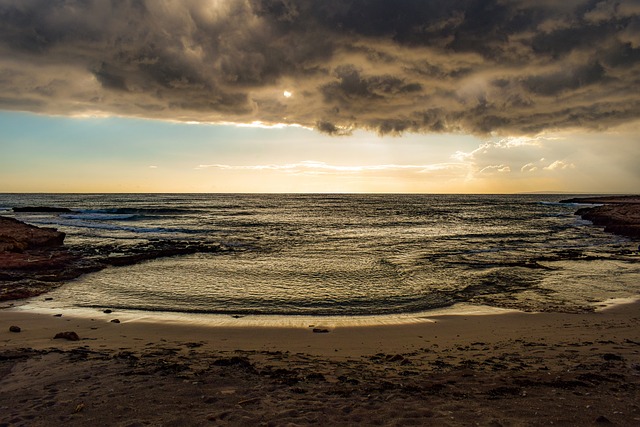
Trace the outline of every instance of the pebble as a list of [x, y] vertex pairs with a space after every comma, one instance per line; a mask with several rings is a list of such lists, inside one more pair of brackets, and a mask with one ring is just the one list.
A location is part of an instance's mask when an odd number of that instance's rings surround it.
[[12, 332], [17, 333], [21, 332], [21, 328], [17, 326], [13, 325], [9, 327], [9, 331]]
[[72, 341], [76, 341], [80, 340], [80, 339], [77, 333], [72, 331], [67, 331], [69, 332], [63, 332], [57, 333], [54, 337], [54, 339], [64, 339]]

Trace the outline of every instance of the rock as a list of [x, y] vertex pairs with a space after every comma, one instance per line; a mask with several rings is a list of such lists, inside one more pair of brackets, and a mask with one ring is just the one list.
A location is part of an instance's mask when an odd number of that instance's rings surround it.
[[[640, 237], [640, 197], [634, 196], [626, 198], [617, 198], [585, 199], [582, 202], [589, 203], [606, 203], [602, 206], [588, 207], [579, 209], [574, 213], [583, 219], [591, 221], [594, 225], [603, 226], [605, 231], [616, 234], [634, 238]], [[582, 199], [571, 199], [570, 200], [577, 201]]]
[[598, 416], [595, 420], [596, 423], [601, 424], [612, 424], [612, 423], [609, 419], [604, 416], [600, 415], [602, 416]]
[[74, 274], [68, 267], [79, 258], [62, 246], [66, 235], [51, 228], [41, 228], [26, 224], [14, 219], [0, 216], [0, 301], [27, 298], [41, 294], [53, 288], [52, 282], [61, 282], [79, 276]]
[[57, 317], [61, 317], [64, 315], [60, 314], [55, 314], [52, 316]]
[[562, 200], [558, 203], [569, 203], [592, 204], [619, 204], [640, 203], [640, 195], [626, 195], [622, 196], [609, 196], [587, 197], [580, 197]]
[[120, 320], [118, 319], [113, 319], [109, 322], [119, 324], [120, 322]]
[[21, 328], [17, 326], [13, 325], [9, 327], [9, 331], [12, 332], [17, 333], [21, 332]]
[[0, 217], [0, 250], [6, 252], [22, 252], [28, 249], [38, 249], [62, 246], [66, 234], [51, 228], [43, 228], [30, 225], [12, 218]]
[[27, 249], [27, 243], [17, 241], [17, 240], [7, 236], [0, 235], [0, 252], [13, 252], [20, 253]]
[[324, 328], [313, 328], [313, 333], [329, 333], [329, 330]]
[[52, 229], [32, 226], [11, 218], [0, 216], [0, 301], [4, 301], [28, 298], [42, 294], [84, 274], [99, 271], [110, 266], [124, 266], [158, 258], [201, 253], [218, 253], [232, 250], [220, 244], [207, 242], [173, 241], [157, 240], [124, 247], [114, 245], [94, 246], [78, 246], [67, 248], [63, 246], [65, 234]]
[[15, 212], [38, 213], [72, 213], [73, 211], [67, 208], [53, 207], [36, 206], [34, 207], [30, 206], [28, 207], [14, 207], [13, 210]]
[[54, 337], [54, 339], [64, 339], [72, 341], [76, 341], [80, 340], [80, 339], [77, 333], [72, 331], [67, 331], [69, 332], [63, 332], [57, 333]]
[[200, 243], [178, 242], [150, 242], [142, 246], [132, 247], [128, 249], [128, 253], [121, 255], [115, 255], [104, 257], [99, 261], [105, 265], [118, 266], [123, 266], [136, 264], [145, 261], [165, 257], [169, 257], [181, 255], [188, 255], [196, 253], [213, 253], [220, 252], [224, 250], [219, 244]]
[[111, 309], [107, 309], [102, 312], [104, 313], [109, 314], [113, 312]]
[[405, 359], [402, 355], [398, 354], [394, 355], [389, 355], [387, 356], [387, 360], [390, 362], [397, 362], [404, 361]]

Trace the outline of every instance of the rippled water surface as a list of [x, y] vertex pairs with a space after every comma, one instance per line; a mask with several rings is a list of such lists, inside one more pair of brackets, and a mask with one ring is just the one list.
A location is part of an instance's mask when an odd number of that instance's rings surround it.
[[[126, 267], [110, 268], [78, 279], [51, 293], [57, 304], [85, 307], [102, 307], [154, 311], [248, 314], [361, 315], [417, 312], [464, 302], [510, 308], [572, 311], [609, 298], [636, 296], [640, 293], [640, 267], [635, 243], [606, 233], [573, 215], [576, 205], [557, 203], [567, 196], [389, 195], [0, 195], [0, 212], [34, 224], [54, 226], [67, 233], [67, 245], [115, 245], [118, 251], [126, 252], [127, 246], [154, 239], [222, 242], [235, 250], [229, 253], [195, 255], [161, 259]], [[56, 214], [13, 214], [11, 206], [65, 206], [73, 212]]]

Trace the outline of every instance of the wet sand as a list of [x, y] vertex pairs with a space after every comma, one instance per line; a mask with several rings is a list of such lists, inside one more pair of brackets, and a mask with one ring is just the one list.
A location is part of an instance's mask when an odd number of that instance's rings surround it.
[[[592, 313], [573, 314], [512, 312], [490, 315], [436, 315], [399, 325], [355, 326], [320, 324], [300, 327], [218, 326], [150, 321], [118, 319], [118, 313], [96, 312], [92, 318], [60, 317], [11, 309], [0, 310], [0, 425], [284, 425], [588, 425], [640, 425], [640, 304], [635, 302]], [[59, 332], [76, 331], [79, 341], [52, 338]], [[9, 332], [11, 325], [20, 327], [21, 332]]]

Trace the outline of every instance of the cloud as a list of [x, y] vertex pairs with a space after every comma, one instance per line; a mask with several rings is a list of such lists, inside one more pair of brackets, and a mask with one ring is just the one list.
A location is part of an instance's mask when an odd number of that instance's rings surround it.
[[559, 171], [576, 169], [575, 163], [567, 159], [577, 156], [574, 152], [573, 143], [568, 143], [563, 137], [539, 135], [535, 137], [518, 137], [494, 138], [483, 142], [475, 150], [468, 152], [458, 151], [452, 155], [452, 159], [467, 165], [473, 176], [508, 174], [512, 177], [525, 175], [532, 176], [546, 176]]
[[400, 173], [437, 174], [442, 174], [448, 171], [459, 170], [462, 165], [455, 163], [449, 163], [422, 165], [407, 165], [391, 164], [369, 165], [334, 165], [319, 161], [309, 160], [295, 163], [283, 164], [245, 165], [207, 164], [198, 165], [195, 169], [214, 169], [232, 171], [272, 171], [291, 174], [318, 175], [331, 174], [340, 175]]
[[523, 165], [520, 170], [524, 173], [536, 172], [538, 169], [538, 167], [533, 163], [528, 163], [524, 165]]
[[558, 170], [574, 169], [575, 165], [572, 163], [568, 163], [564, 161], [560, 160], [556, 160], [544, 168], [546, 170], [551, 170], [549, 171]]
[[483, 168], [479, 171], [480, 174], [484, 174], [503, 173], [507, 173], [511, 172], [511, 170], [510, 166], [502, 164], [498, 165], [493, 165], [487, 166]]
[[456, 1], [416, 0], [393, 2], [385, 0], [181, 0], [0, 0], [0, 109], [64, 115], [118, 115], [180, 121], [279, 124], [295, 124], [335, 135], [346, 135], [357, 129], [370, 129], [386, 135], [407, 132], [464, 132], [478, 134], [531, 134], [563, 128], [603, 129], [640, 119], [640, 0], [571, 0], [564, 2], [524, 0], [460, 0]]

